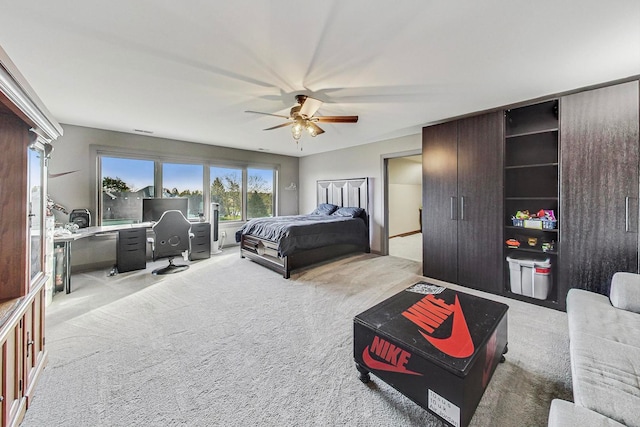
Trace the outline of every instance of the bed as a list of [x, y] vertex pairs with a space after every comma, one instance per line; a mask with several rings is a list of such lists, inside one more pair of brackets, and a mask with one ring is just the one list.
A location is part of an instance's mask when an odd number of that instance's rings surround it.
[[291, 271], [350, 253], [370, 252], [368, 205], [368, 178], [341, 180], [323, 180], [317, 182], [317, 208], [309, 214], [303, 215], [271, 217], [251, 219], [236, 232], [235, 238], [240, 244], [241, 257], [248, 258], [289, 278]]

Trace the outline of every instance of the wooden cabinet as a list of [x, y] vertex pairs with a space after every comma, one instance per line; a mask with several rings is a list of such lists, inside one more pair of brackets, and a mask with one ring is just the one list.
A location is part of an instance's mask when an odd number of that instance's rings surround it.
[[501, 112], [494, 112], [424, 128], [423, 137], [423, 272], [425, 276], [495, 293], [502, 292], [502, 264], [496, 256], [501, 250], [503, 179], [503, 116]]
[[[5, 108], [0, 107], [0, 150], [4, 154], [0, 160], [0, 196], [0, 220], [3, 224], [0, 228], [0, 255], [4, 261], [3, 273], [0, 279], [0, 310], [1, 316], [0, 335], [2, 367], [0, 426], [18, 425], [24, 414], [38, 377], [46, 362], [44, 343], [44, 286], [48, 279], [44, 272], [44, 194], [43, 177], [45, 173], [44, 164], [44, 146], [30, 136], [29, 127]], [[25, 188], [14, 187], [20, 185]]]
[[34, 296], [33, 300], [28, 304], [26, 311], [23, 317], [24, 332], [23, 333], [23, 346], [25, 353], [24, 357], [25, 363], [25, 395], [28, 407], [34, 392], [34, 388], [38, 377], [46, 363], [44, 331], [45, 299], [45, 290], [43, 286], [41, 291], [37, 292]]
[[[581, 288], [608, 295], [612, 276], [617, 271], [640, 272], [640, 173], [640, 82], [632, 81], [580, 92], [510, 109], [503, 112], [479, 115], [423, 128], [423, 274], [428, 277], [509, 296], [564, 311], [569, 288]], [[510, 284], [511, 275], [506, 257], [516, 253], [551, 263], [548, 295], [544, 298], [513, 293]], [[516, 212], [525, 210], [534, 213], [544, 210], [553, 211], [557, 223], [535, 229], [511, 221]], [[520, 246], [516, 249], [508, 247], [506, 240], [518, 240]]]
[[[558, 229], [559, 207], [559, 178], [558, 99], [512, 109], [505, 111], [505, 175], [504, 252], [503, 259], [505, 275], [505, 292], [510, 296], [552, 306], [558, 302], [557, 280], [559, 237]], [[537, 273], [538, 283], [533, 279]], [[528, 267], [533, 262], [535, 267]], [[509, 256], [510, 263], [506, 261]]]
[[0, 279], [0, 368], [2, 377], [0, 383], [0, 426], [14, 426], [19, 424], [30, 402], [38, 378], [46, 362], [44, 327], [44, 286], [48, 279], [44, 271], [45, 255], [44, 249], [45, 241], [46, 159], [52, 148], [49, 142], [61, 135], [62, 129], [49, 115], [3, 50], [0, 47], [0, 153], [0, 243], [0, 258], [4, 262]]
[[10, 323], [2, 339], [2, 355], [3, 363], [2, 368], [3, 372], [2, 393], [2, 411], [1, 418], [2, 426], [9, 426], [17, 423], [23, 416], [26, 409], [26, 401], [23, 397], [23, 377], [22, 327], [21, 318], [18, 321]]
[[561, 98], [561, 117], [560, 134], [562, 142], [561, 159], [561, 205], [562, 263], [559, 280], [568, 287], [577, 287], [608, 295], [612, 275], [617, 271], [638, 272], [639, 118], [639, 95], [638, 80], [626, 83], [573, 94]]
[[0, 385], [0, 426], [11, 426], [19, 424], [27, 409], [33, 396], [35, 384], [46, 363], [47, 356], [45, 351], [44, 328], [44, 281], [39, 281], [35, 286], [34, 291], [27, 295], [24, 300], [10, 300], [0, 303], [0, 312], [3, 316], [4, 322], [0, 331], [0, 368], [2, 375], [2, 381]]

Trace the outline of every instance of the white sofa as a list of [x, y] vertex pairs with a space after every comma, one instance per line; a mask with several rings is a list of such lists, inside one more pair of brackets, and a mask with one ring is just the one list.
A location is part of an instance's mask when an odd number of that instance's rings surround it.
[[640, 275], [631, 273], [616, 273], [612, 279], [610, 297], [579, 289], [570, 289], [567, 298], [567, 309], [569, 329], [571, 365], [574, 403], [557, 399], [552, 402], [548, 422], [549, 426], [640, 426]]

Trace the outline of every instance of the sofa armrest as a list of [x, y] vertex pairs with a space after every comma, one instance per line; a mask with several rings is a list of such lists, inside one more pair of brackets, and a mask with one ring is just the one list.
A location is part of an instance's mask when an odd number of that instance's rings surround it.
[[554, 399], [551, 404], [548, 422], [548, 427], [586, 426], [593, 427], [599, 426], [604, 427], [623, 427], [623, 425], [616, 421], [608, 418], [598, 413], [574, 404], [570, 402], [558, 399]]
[[622, 272], [618, 272], [613, 275], [610, 292], [610, 300], [612, 305], [617, 308], [638, 313], [640, 313], [640, 275], [632, 273]]

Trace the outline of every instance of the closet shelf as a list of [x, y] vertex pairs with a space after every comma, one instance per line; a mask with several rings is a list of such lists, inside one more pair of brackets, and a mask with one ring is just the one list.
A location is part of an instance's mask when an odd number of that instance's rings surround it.
[[559, 163], [555, 162], [553, 163], [543, 163], [535, 164], [523, 165], [505, 166], [505, 170], [514, 169], [535, 168], [546, 167], [557, 167]]
[[520, 137], [532, 135], [536, 135], [546, 133], [555, 132], [559, 131], [558, 130], [557, 126], [553, 128], [549, 128], [538, 130], [524, 132], [507, 135], [505, 137], [507, 140]]

